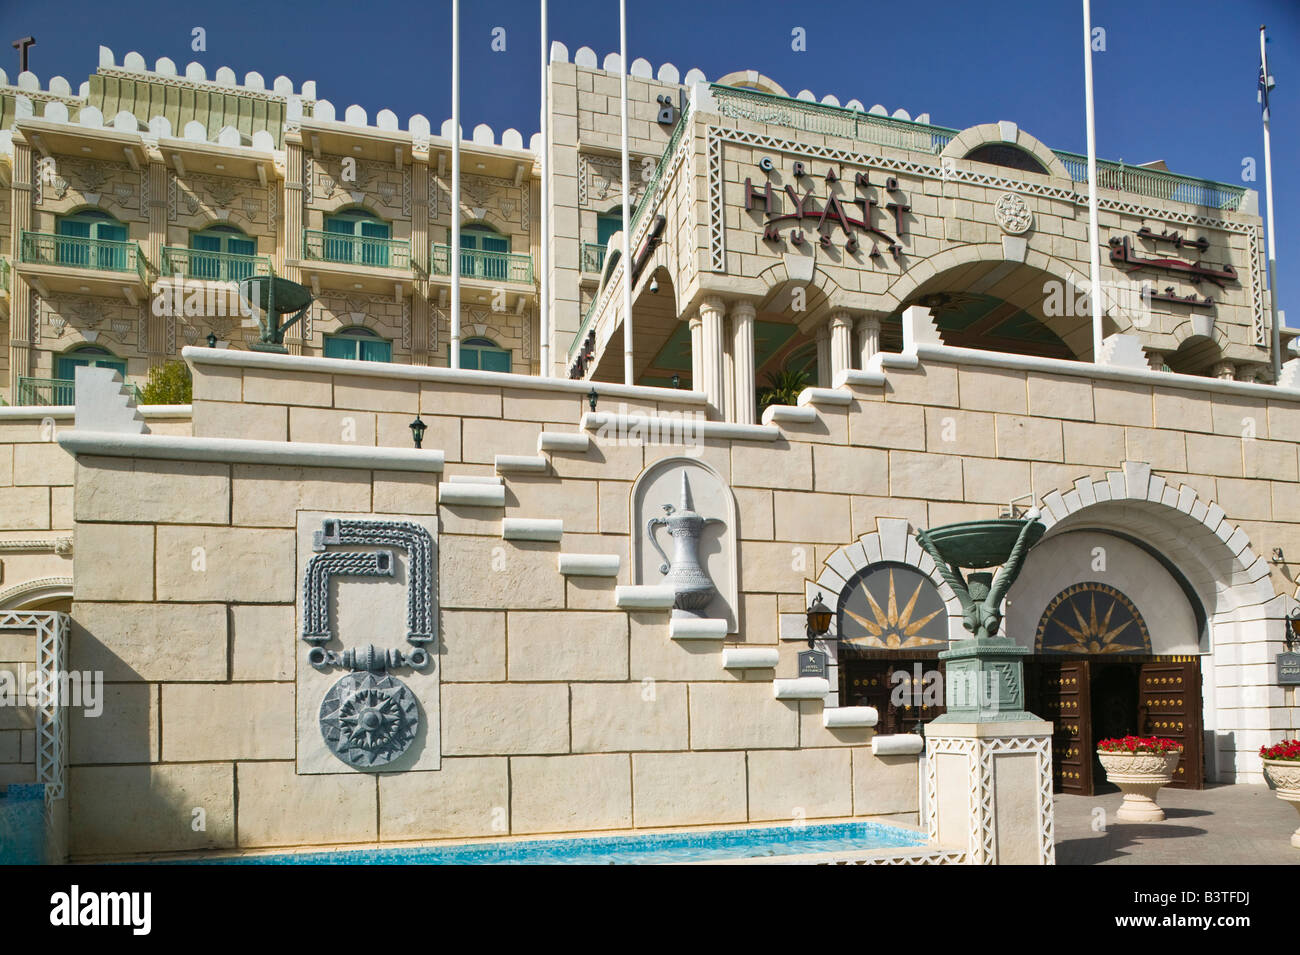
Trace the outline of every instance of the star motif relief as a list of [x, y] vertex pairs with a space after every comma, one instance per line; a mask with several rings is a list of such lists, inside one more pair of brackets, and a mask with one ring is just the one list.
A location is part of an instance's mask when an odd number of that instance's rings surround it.
[[917, 606], [928, 581], [918, 577], [915, 587], [900, 610], [894, 568], [887, 570], [887, 589], [884, 608], [865, 584], [854, 589], [854, 593], [860, 593], [866, 602], [870, 616], [855, 612], [843, 598], [840, 605], [844, 615], [857, 623], [865, 633], [860, 635], [842, 634], [842, 639], [849, 644], [890, 649], [930, 646], [936, 642], [934, 635], [925, 633], [927, 624], [943, 614], [945, 608], [941, 605], [928, 613], [918, 614]]

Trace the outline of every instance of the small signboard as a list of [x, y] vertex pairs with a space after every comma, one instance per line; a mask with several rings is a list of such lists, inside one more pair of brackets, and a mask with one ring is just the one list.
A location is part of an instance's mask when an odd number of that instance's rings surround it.
[[798, 677], [813, 677], [826, 678], [827, 666], [827, 653], [817, 650], [808, 650], [798, 653]]
[[1277, 655], [1277, 684], [1283, 686], [1300, 685], [1300, 653], [1294, 652], [1282, 652]]

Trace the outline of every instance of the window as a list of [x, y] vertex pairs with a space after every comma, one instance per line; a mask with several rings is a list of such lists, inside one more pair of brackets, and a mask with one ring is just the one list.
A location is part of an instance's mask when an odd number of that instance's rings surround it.
[[460, 352], [462, 369], [466, 369], [505, 372], [511, 372], [511, 351], [497, 347], [495, 342], [485, 338], [471, 338], [463, 340]]
[[56, 243], [56, 264], [76, 267], [115, 271], [126, 271], [128, 263], [127, 246], [110, 243], [126, 243], [128, 234], [126, 225], [106, 213], [96, 210], [84, 210], [75, 214], [60, 218], [56, 225], [56, 233], [71, 240]]
[[602, 248], [606, 247], [611, 237], [622, 229], [622, 217], [621, 212], [611, 212], [598, 216], [597, 221], [597, 243]]
[[190, 235], [190, 249], [211, 255], [190, 255], [189, 275], [193, 278], [205, 280], [239, 282], [253, 275], [255, 269], [256, 241], [233, 226], [219, 225]]
[[389, 246], [387, 240], [391, 239], [391, 226], [362, 208], [343, 211], [325, 218], [324, 231], [329, 234], [324, 240], [323, 258], [327, 261], [358, 264], [381, 267], [389, 267]]
[[476, 225], [461, 228], [461, 276], [494, 280], [507, 280], [509, 276], [509, 266], [510, 238], [487, 225]]
[[114, 369], [121, 374], [124, 382], [126, 378], [126, 362], [118, 358], [105, 349], [95, 346], [80, 346], [57, 358], [56, 365], [56, 378], [70, 384], [58, 386], [61, 394], [67, 394], [56, 403], [70, 404], [75, 403], [75, 368], [80, 367], [106, 367]]
[[333, 335], [327, 335], [324, 339], [324, 357], [379, 362], [392, 362], [392, 344], [372, 331], [361, 327], [352, 327]]

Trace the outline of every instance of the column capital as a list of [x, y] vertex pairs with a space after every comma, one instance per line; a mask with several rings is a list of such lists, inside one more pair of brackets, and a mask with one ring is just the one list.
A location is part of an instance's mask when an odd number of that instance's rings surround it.
[[732, 304], [731, 311], [731, 315], [734, 319], [738, 319], [746, 321], [753, 321], [756, 316], [756, 306], [751, 301], [741, 300]]
[[830, 323], [818, 326], [815, 331], [815, 339], [818, 341], [825, 341], [829, 340], [831, 333]]
[[701, 313], [708, 311], [725, 312], [725, 302], [722, 297], [714, 295], [710, 295], [705, 297], [701, 300], [699, 309]]
[[857, 330], [864, 332], [869, 331], [879, 331], [881, 324], [880, 316], [873, 314], [869, 314], [859, 317], [856, 321]]
[[701, 328], [703, 324], [703, 320], [699, 312], [691, 314], [688, 318], [688, 326], [693, 332]]

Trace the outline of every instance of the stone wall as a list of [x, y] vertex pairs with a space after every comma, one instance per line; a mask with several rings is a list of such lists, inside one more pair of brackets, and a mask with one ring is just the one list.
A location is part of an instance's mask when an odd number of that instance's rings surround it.
[[[1204, 586], [1212, 628], [1206, 692], [1221, 779], [1256, 779], [1255, 747], [1296, 720], [1294, 704], [1264, 671], [1280, 642], [1287, 578], [1261, 556], [1277, 545], [1300, 553], [1299, 528], [1282, 505], [1297, 491], [1297, 394], [1272, 388], [1130, 373], [1127, 379], [935, 348], [917, 355], [885, 356], [884, 384], [805, 393], [812, 416], [763, 426], [711, 425], [693, 447], [610, 441], [585, 417], [585, 384], [269, 356], [238, 357], [194, 349], [196, 442], [231, 437], [409, 449], [408, 422], [417, 413], [430, 426], [424, 445], [445, 452], [443, 475], [367, 468], [261, 464], [110, 457], [82, 451], [76, 475], [77, 566], [71, 667], [102, 670], [118, 700], [98, 721], [73, 727], [70, 803], [73, 856], [405, 840], [916, 812], [916, 757], [872, 755], [870, 728], [826, 729], [823, 699], [777, 699], [772, 680], [793, 677], [803, 634], [795, 627], [829, 555], [893, 517], [919, 527], [998, 514], [1010, 498], [1033, 491], [1051, 524], [1120, 522], [1161, 546]], [[442, 767], [434, 772], [295, 774], [295, 673], [306, 664], [294, 617], [297, 512], [437, 516]], [[628, 583], [631, 484], [649, 463], [686, 452], [728, 480], [739, 502], [740, 632], [723, 640], [671, 640], [666, 610], [632, 609], [616, 589]], [[629, 415], [699, 410], [700, 394], [601, 386], [600, 412]], [[503, 498], [471, 504], [443, 501], [455, 479], [502, 480]], [[561, 572], [561, 556], [618, 555], [616, 577]], [[510, 540], [511, 520], [562, 520], [559, 540]], [[724, 667], [726, 647], [775, 648], [776, 666]], [[587, 445], [560, 450], [553, 436], [585, 434]]]

